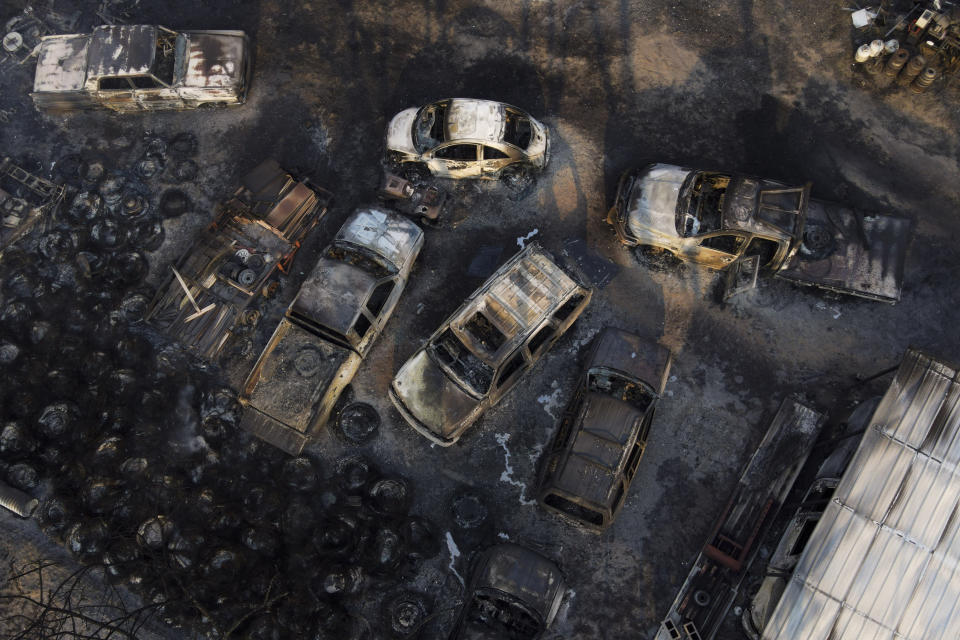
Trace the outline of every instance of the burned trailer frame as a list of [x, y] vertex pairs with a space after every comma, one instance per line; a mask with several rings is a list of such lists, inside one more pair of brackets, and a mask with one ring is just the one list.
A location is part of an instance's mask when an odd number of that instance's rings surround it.
[[817, 438], [825, 416], [795, 399], [787, 398], [781, 405], [763, 439], [746, 467], [717, 524], [709, 536], [658, 631], [655, 640], [713, 640], [736, 596], [759, 549], [758, 542], [769, 528], [789, 493]]
[[8, 157], [4, 157], [0, 163], [0, 257], [11, 246], [34, 231], [40, 230], [47, 225], [64, 199], [65, 187], [28, 172], [16, 164]]
[[541, 458], [537, 498], [542, 507], [598, 534], [610, 526], [623, 505], [645, 449], [657, 402], [665, 388], [672, 360], [670, 351], [656, 343], [619, 329], [608, 327], [601, 331], [590, 346], [576, 390], [562, 415], [551, 445]]
[[247, 175], [233, 197], [221, 205], [214, 221], [203, 231], [175, 265], [152, 301], [144, 318], [155, 328], [181, 344], [199, 358], [215, 360], [239, 323], [256, 324], [260, 312], [251, 308], [260, 297], [272, 295], [272, 282], [280, 273], [285, 274], [304, 238], [326, 213], [333, 196], [326, 190], [296, 179], [273, 160], [267, 160]]

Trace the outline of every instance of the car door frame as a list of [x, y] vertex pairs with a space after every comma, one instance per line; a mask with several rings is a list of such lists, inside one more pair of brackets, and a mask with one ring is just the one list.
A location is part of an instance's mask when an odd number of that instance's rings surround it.
[[[515, 153], [510, 153], [516, 148], [506, 144], [497, 145], [491, 142], [480, 143], [479, 153], [480, 157], [479, 161], [481, 166], [481, 175], [486, 176], [495, 177], [505, 168], [521, 160]], [[505, 158], [486, 159], [484, 151], [488, 147], [504, 154]]]
[[[461, 141], [444, 142], [423, 155], [423, 159], [433, 174], [439, 177], [464, 178], [479, 177], [482, 172], [480, 156], [482, 146], [479, 142]], [[437, 152], [455, 146], [473, 146], [475, 150], [474, 160], [455, 160], [435, 157]]]

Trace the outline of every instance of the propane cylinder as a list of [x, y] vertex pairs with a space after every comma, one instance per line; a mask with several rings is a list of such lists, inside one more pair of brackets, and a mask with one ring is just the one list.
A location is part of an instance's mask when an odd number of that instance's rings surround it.
[[869, 46], [870, 52], [871, 57], [876, 57], [882, 54], [885, 46], [883, 40], [878, 39], [872, 41]]
[[911, 87], [915, 93], [923, 93], [927, 91], [939, 74], [936, 69], [928, 66], [923, 71], [920, 75], [917, 76]]
[[867, 61], [871, 57], [870, 52], [870, 44], [865, 44], [858, 47], [858, 48], [855, 54], [855, 61], [858, 63], [862, 63]]

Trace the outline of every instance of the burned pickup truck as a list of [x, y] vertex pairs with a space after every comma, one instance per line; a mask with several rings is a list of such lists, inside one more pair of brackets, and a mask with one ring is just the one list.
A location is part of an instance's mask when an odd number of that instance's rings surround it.
[[267, 160], [247, 175], [233, 197], [222, 205], [214, 222], [202, 232], [194, 244], [171, 269], [171, 273], [152, 301], [145, 318], [153, 326], [201, 358], [215, 359], [240, 323], [253, 326], [259, 318], [259, 311], [252, 306], [262, 295], [270, 296], [277, 273], [285, 272], [304, 238], [325, 214], [332, 197], [328, 191], [296, 179], [273, 160]]
[[327, 248], [288, 309], [244, 384], [240, 400], [246, 407], [241, 425], [262, 439], [294, 455], [299, 454], [312, 431], [324, 425], [342, 391], [351, 381], [356, 371], [390, 317], [404, 289], [411, 269], [423, 243], [423, 233], [417, 225], [397, 213], [373, 207], [357, 209]]
[[48, 224], [53, 213], [63, 200], [65, 191], [63, 186], [54, 183], [28, 172], [12, 162], [11, 158], [3, 158], [0, 162], [0, 256], [12, 245], [22, 238]]
[[56, 35], [43, 37], [40, 43], [32, 97], [38, 109], [61, 111], [94, 108], [105, 108], [117, 111], [162, 110], [242, 104], [246, 98], [251, 72], [251, 55], [248, 37], [241, 31], [173, 31], [162, 26], [140, 25], [106, 25], [97, 27], [89, 34]]
[[727, 294], [756, 286], [757, 274], [768, 273], [795, 283], [892, 303], [900, 299], [905, 257], [912, 225], [908, 218], [875, 214], [865, 215], [855, 209], [810, 198], [811, 185], [791, 186], [775, 181], [731, 173], [703, 171], [666, 164], [657, 164], [625, 173], [621, 179], [614, 204], [607, 217], [622, 243], [649, 251], [667, 251], [682, 260], [698, 263], [713, 269], [728, 270]]

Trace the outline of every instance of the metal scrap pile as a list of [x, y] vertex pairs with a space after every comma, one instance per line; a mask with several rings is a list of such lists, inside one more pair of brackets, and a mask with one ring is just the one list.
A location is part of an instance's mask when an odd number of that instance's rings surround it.
[[881, 88], [892, 87], [910, 87], [915, 93], [925, 93], [939, 79], [954, 75], [960, 70], [960, 14], [955, 7], [941, 0], [929, 0], [922, 2], [910, 2], [908, 7], [900, 7], [898, 2], [886, 2], [876, 9], [864, 8], [853, 12], [853, 24], [855, 28], [855, 63]]

